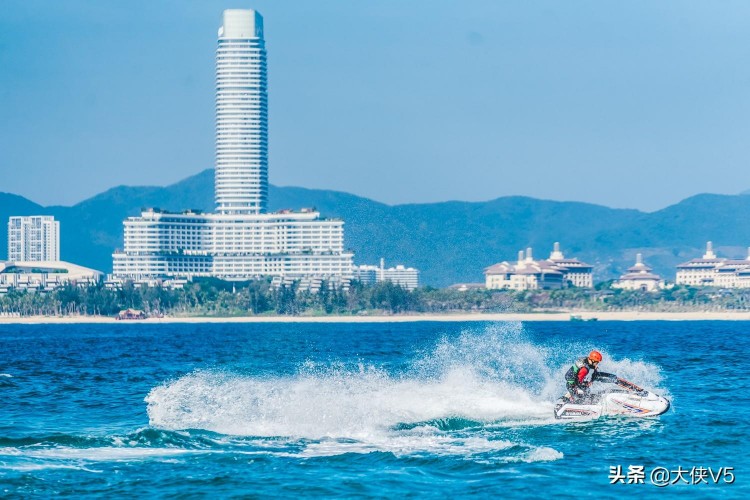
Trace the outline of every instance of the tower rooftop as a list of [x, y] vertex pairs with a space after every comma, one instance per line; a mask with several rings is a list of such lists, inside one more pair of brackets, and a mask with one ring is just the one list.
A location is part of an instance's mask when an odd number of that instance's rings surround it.
[[258, 38], [263, 38], [263, 18], [260, 13], [254, 10], [232, 9], [228, 9], [223, 12], [223, 23], [219, 30], [218, 34], [219, 38], [241, 39]]

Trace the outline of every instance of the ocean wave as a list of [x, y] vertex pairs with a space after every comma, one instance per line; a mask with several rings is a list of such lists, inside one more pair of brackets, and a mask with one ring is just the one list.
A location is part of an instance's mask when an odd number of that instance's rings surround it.
[[166, 447], [183, 449], [188, 448], [208, 448], [216, 444], [207, 433], [199, 433], [175, 432], [146, 427], [129, 434], [107, 435], [103, 436], [91, 435], [54, 434], [48, 435], [14, 437], [0, 436], [0, 448], [46, 449], [50, 448], [63, 447], [74, 449], [80, 448], [85, 449], [107, 447]]

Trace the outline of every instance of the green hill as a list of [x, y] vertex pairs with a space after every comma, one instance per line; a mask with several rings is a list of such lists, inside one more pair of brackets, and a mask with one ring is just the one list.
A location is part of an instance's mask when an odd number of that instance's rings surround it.
[[[382, 256], [388, 264], [401, 263], [421, 269], [424, 283], [443, 287], [456, 282], [483, 281], [483, 269], [496, 262], [515, 259], [518, 250], [533, 246], [535, 258], [546, 257], [555, 241], [560, 241], [566, 256], [574, 256], [593, 264], [597, 281], [614, 278], [634, 262], [636, 252], [642, 252], [647, 263], [669, 279], [674, 279], [675, 264], [702, 254], [705, 242], [711, 239], [722, 256], [743, 257], [750, 242], [750, 222], [742, 216], [750, 211], [750, 196], [698, 195], [654, 213], [609, 208], [585, 203], [544, 201], [525, 197], [505, 197], [485, 202], [450, 202], [391, 206], [343, 192], [271, 186], [269, 194], [270, 209], [315, 207], [325, 216], [343, 218], [345, 222], [346, 245], [355, 251], [355, 263], [377, 263]], [[11, 215], [53, 214], [61, 223], [61, 257], [66, 260], [105, 271], [111, 271], [111, 252], [122, 245], [122, 220], [129, 216], [137, 215], [142, 207], [157, 207], [176, 211], [193, 208], [209, 211], [214, 207], [213, 170], [208, 170], [167, 187], [117, 187], [70, 207], [43, 207], [16, 195], [0, 193], [0, 221]], [[0, 230], [0, 257], [7, 254], [7, 232]]]

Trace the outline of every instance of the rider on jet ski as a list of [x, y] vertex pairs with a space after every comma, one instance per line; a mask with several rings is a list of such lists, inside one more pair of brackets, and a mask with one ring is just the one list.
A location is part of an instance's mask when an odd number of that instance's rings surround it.
[[564, 398], [571, 402], [577, 403], [582, 402], [588, 395], [588, 391], [594, 380], [600, 378], [606, 378], [613, 377], [611, 374], [599, 373], [597, 371], [598, 364], [602, 361], [602, 354], [596, 350], [592, 350], [587, 357], [580, 358], [574, 362], [570, 369], [566, 372], [565, 376], [567, 391]]

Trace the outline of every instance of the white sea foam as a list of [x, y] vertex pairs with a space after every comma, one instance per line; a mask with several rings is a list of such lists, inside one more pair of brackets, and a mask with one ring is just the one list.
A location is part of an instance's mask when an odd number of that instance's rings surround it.
[[308, 457], [331, 456], [347, 453], [357, 453], [362, 454], [374, 452], [388, 452], [398, 456], [410, 456], [428, 453], [432, 455], [452, 455], [469, 456], [512, 448], [515, 444], [506, 440], [493, 440], [477, 437], [454, 437], [433, 433], [427, 433], [419, 435], [398, 435], [400, 434], [374, 436], [366, 442], [354, 441], [324, 440], [309, 444], [299, 455]]
[[81, 460], [97, 462], [120, 461], [129, 461], [141, 459], [148, 459], [158, 457], [205, 453], [205, 450], [200, 450], [172, 448], [124, 447], [90, 447], [82, 448], [57, 446], [49, 448], [6, 448], [0, 453], [0, 457], [4, 456], [21, 457], [33, 459], [54, 460]]
[[537, 447], [519, 456], [515, 461], [526, 462], [526, 463], [555, 461], [563, 458], [563, 453], [548, 447]]
[[135, 461], [151, 460], [170, 461], [177, 457], [199, 454], [214, 453], [214, 451], [208, 451], [172, 448], [124, 447], [88, 447], [82, 448], [62, 446], [56, 446], [48, 448], [34, 447], [10, 448], [3, 448], [0, 452], [0, 471], [5, 470], [20, 471], [24, 472], [53, 469], [67, 469], [98, 473], [103, 471], [91, 468], [91, 464], [107, 462], [124, 462], [131, 463]]
[[54, 469], [64, 469], [89, 472], [94, 473], [101, 473], [104, 471], [92, 469], [80, 465], [53, 463], [35, 463], [19, 463], [8, 465], [0, 465], [0, 469], [22, 472], [30, 472]]
[[[257, 377], [215, 370], [196, 371], [154, 388], [146, 398], [150, 426], [168, 430], [201, 429], [228, 435], [303, 440], [302, 456], [317, 456], [385, 451], [399, 455], [424, 453], [471, 456], [521, 446], [514, 459], [524, 461], [558, 460], [563, 455], [550, 448], [539, 448], [504, 439], [490, 439], [466, 428], [494, 429], [494, 437], [504, 435], [497, 428], [548, 424], [552, 422], [552, 405], [564, 389], [563, 376], [569, 361], [579, 355], [586, 346], [537, 345], [527, 339], [520, 324], [501, 324], [479, 331], [468, 331], [455, 338], [445, 338], [432, 348], [417, 354], [411, 366], [402, 372], [392, 373], [378, 367], [343, 362], [323, 364], [308, 362], [293, 375]], [[643, 363], [624, 360], [610, 364], [635, 382], [658, 381], [658, 368]]]

